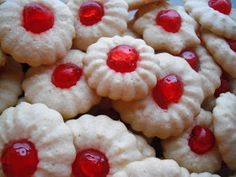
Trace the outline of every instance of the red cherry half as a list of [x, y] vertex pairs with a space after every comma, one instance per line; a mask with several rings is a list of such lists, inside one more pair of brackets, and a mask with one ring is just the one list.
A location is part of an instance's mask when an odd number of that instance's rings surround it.
[[65, 64], [61, 64], [56, 67], [53, 72], [51, 77], [51, 81], [56, 87], [63, 88], [69, 88], [75, 85], [79, 80], [82, 74], [82, 69], [76, 65], [71, 63], [67, 63]]
[[93, 149], [87, 149], [77, 152], [77, 155], [75, 160], [72, 165], [72, 172], [75, 177], [106, 177], [109, 172], [109, 165], [108, 160], [105, 155], [101, 152], [97, 150]]
[[198, 154], [203, 154], [208, 152], [214, 147], [215, 143], [215, 139], [214, 135], [210, 129], [197, 125], [192, 129], [192, 131], [189, 137], [188, 144], [191, 150], [194, 152]]
[[22, 24], [25, 29], [30, 32], [38, 34], [46, 31], [52, 28], [54, 24], [54, 14], [52, 10], [44, 5], [39, 3], [34, 2], [26, 5], [25, 6], [23, 10], [23, 20]]
[[9, 144], [4, 148], [1, 158], [2, 168], [5, 175], [5, 176], [10, 177], [32, 177], [36, 170], [39, 161], [38, 157], [38, 153], [33, 143], [27, 140], [19, 140], [21, 141], [16, 141]]
[[230, 0], [209, 0], [208, 3], [209, 6], [215, 10], [220, 12], [221, 13], [226, 14], [224, 15], [229, 15], [231, 11], [232, 5]]
[[200, 62], [198, 57], [196, 53], [194, 51], [186, 50], [187, 51], [183, 51], [180, 55], [182, 57], [187, 61], [192, 68], [193, 69], [196, 71], [198, 71], [200, 66]]

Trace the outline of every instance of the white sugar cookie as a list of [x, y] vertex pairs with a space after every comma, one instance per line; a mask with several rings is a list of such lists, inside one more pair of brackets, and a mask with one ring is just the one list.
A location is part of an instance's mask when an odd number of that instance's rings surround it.
[[20, 64], [16, 63], [14, 60], [9, 57], [8, 56], [5, 66], [0, 67], [0, 113], [5, 109], [16, 104], [19, 96], [21, 95], [22, 91], [21, 86], [21, 82], [23, 78], [23, 72]]
[[235, 95], [228, 92], [229, 93], [224, 93], [220, 95], [221, 96], [216, 99], [216, 105], [213, 110], [214, 122], [214, 132], [219, 148], [221, 154], [224, 161], [227, 165], [230, 168], [234, 170], [236, 169], [236, 150], [235, 152], [236, 146], [236, 97]]
[[154, 87], [159, 70], [158, 62], [154, 58], [154, 52], [152, 48], [146, 45], [144, 41], [140, 39], [135, 39], [129, 36], [119, 37], [121, 36], [116, 36], [112, 38], [100, 38], [97, 43], [93, 44], [88, 48], [87, 53], [84, 59], [85, 68], [84, 71], [86, 77], [87, 77], [89, 86], [96, 90], [97, 94], [101, 96], [108, 97], [114, 100], [122, 100], [127, 101], [144, 98], [150, 91], [152, 87]]
[[[2, 49], [5, 52], [11, 54], [16, 61], [22, 63], [26, 63], [32, 66], [38, 66], [42, 64], [46, 64], [48, 65], [54, 63], [58, 59], [63, 58], [72, 45], [72, 39], [75, 34], [73, 17], [69, 9], [63, 2], [56, 0], [27, 0], [21, 1], [15, 0], [11, 0], [6, 2], [0, 6], [0, 12], [1, 16], [0, 25], [0, 41]], [[38, 15], [41, 18], [37, 18]]]
[[169, 159], [173, 159], [177, 161], [179, 165], [186, 168], [192, 172], [215, 172], [221, 168], [221, 158], [218, 150], [213, 131], [213, 118], [211, 112], [203, 111], [202, 109], [198, 116], [195, 117], [194, 122], [185, 132], [178, 137], [175, 137], [162, 141], [163, 151], [164, 157]]
[[[203, 99], [203, 95], [202, 88], [198, 86], [201, 85], [201, 80], [199, 76], [196, 72], [191, 69], [187, 62], [180, 58], [175, 57], [166, 53], [162, 53], [154, 56], [160, 61], [160, 75], [157, 82], [159, 83], [147, 97], [141, 100], [127, 102], [121, 101], [114, 101], [113, 104], [114, 108], [120, 113], [122, 120], [127, 123], [131, 124], [132, 128], [137, 131], [142, 131], [144, 135], [148, 137], [152, 137], [156, 136], [160, 138], [165, 139], [171, 136], [176, 136], [180, 135], [183, 131], [191, 125], [194, 117], [199, 113], [200, 109], [200, 105]], [[157, 102], [159, 97], [165, 98], [165, 100], [171, 99], [175, 95], [179, 95], [177, 99], [172, 101], [172, 99], [168, 105], [167, 104], [168, 108], [165, 108], [165, 101], [161, 102]], [[173, 87], [171, 86], [169, 87], [173, 89], [168, 90], [168, 83], [163, 87], [161, 86], [165, 77], [166, 81], [173, 78], [174, 83]], [[158, 95], [158, 88], [162, 94]], [[165, 87], [168, 91], [165, 93]], [[168, 96], [169, 92], [172, 96]]]
[[[128, 12], [128, 7], [127, 3], [123, 0], [98, 0], [94, 1], [86, 0], [69, 0], [68, 4], [67, 4], [70, 9], [75, 17], [75, 21], [76, 37], [74, 41], [74, 47], [78, 48], [82, 50], [86, 51], [87, 47], [92, 44], [96, 42], [99, 38], [104, 37], [111, 37], [115, 35], [120, 35], [127, 30]], [[95, 12], [91, 16], [90, 11]]]
[[[73, 144], [73, 136], [67, 125], [63, 121], [62, 116], [56, 111], [49, 108], [42, 104], [34, 104], [32, 105], [24, 102], [14, 107], [9, 108], [4, 111], [0, 117], [0, 144], [1, 164], [0, 171], [2, 171], [9, 174], [9, 169], [19, 169], [11, 173], [21, 175], [22, 170], [24, 171], [28, 171], [29, 175], [33, 177], [50, 177], [54, 176], [67, 177], [71, 175], [71, 165], [75, 157], [75, 148]], [[4, 163], [4, 157], [14, 157], [13, 151], [7, 151], [8, 147], [18, 147], [16, 151], [22, 155], [27, 153], [31, 156], [25, 159], [23, 156], [21, 162], [16, 155], [15, 162], [23, 163], [21, 165], [22, 169], [13, 167], [20, 164], [15, 163], [9, 159], [8, 163], [12, 165], [11, 167]], [[28, 160], [30, 160], [30, 164], [27, 165]], [[38, 162], [35, 160], [38, 159]]]

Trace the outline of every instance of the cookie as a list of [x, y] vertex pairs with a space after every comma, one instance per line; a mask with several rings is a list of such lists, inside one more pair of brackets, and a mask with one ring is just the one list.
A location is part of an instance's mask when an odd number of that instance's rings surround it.
[[49, 107], [58, 111], [63, 115], [64, 119], [68, 119], [73, 117], [81, 113], [85, 113], [95, 104], [99, 103], [100, 99], [93, 90], [89, 87], [85, 78], [83, 72], [84, 67], [82, 61], [85, 54], [78, 50], [70, 50], [66, 56], [62, 60], [58, 61], [55, 65], [49, 66], [33, 67], [28, 70], [25, 78], [23, 82], [22, 87], [25, 93], [25, 100], [26, 100], [32, 103], [44, 103]]
[[111, 38], [100, 38], [96, 43], [92, 45], [88, 48], [87, 53], [84, 59], [85, 68], [84, 73], [88, 80], [88, 83], [91, 88], [95, 89], [97, 94], [104, 97], [108, 97], [113, 100], [122, 100], [127, 101], [141, 99], [145, 97], [155, 85], [156, 81], [156, 76], [158, 75], [159, 69], [158, 63], [154, 60], [154, 52], [152, 48], [147, 45], [143, 40], [139, 39], [135, 39], [129, 36], [119, 37], [121, 36], [116, 36]]
[[220, 95], [221, 96], [216, 99], [216, 105], [213, 110], [214, 122], [214, 132], [219, 148], [221, 154], [224, 161], [227, 165], [227, 166], [233, 170], [236, 170], [236, 150], [235, 152], [236, 146], [236, 109], [235, 111], [236, 103], [236, 96], [233, 94], [228, 92]]
[[23, 77], [23, 72], [20, 64], [16, 63], [12, 58], [8, 57], [5, 66], [0, 67], [0, 113], [10, 106], [14, 106], [17, 102], [18, 98], [21, 94], [22, 93], [21, 84]]
[[0, 12], [1, 16], [0, 25], [0, 40], [1, 46], [3, 51], [13, 56], [16, 61], [22, 63], [26, 63], [32, 66], [38, 66], [44, 64], [53, 64], [57, 60], [64, 57], [72, 45], [72, 39], [75, 34], [74, 24], [74, 20], [72, 15], [69, 9], [63, 2], [56, 0], [26, 0], [22, 1], [14, 0], [10, 0], [12, 1], [7, 1], [0, 6]]
[[232, 8], [231, 0], [197, 0], [199, 1], [193, 0], [184, 0], [184, 6], [185, 8], [203, 28], [209, 30], [215, 34], [216, 34], [223, 37], [229, 38], [236, 39], [236, 10]]
[[54, 176], [67, 177], [71, 175], [71, 165], [75, 157], [75, 148], [73, 144], [73, 136], [67, 125], [63, 121], [62, 116], [57, 112], [49, 108], [42, 104], [34, 104], [32, 105], [24, 102], [14, 107], [9, 108], [4, 111], [0, 117], [0, 144], [1, 164], [0, 171], [4, 173], [4, 176], [15, 176], [50, 177]]
[[193, 118], [200, 112], [200, 105], [203, 99], [203, 93], [202, 88], [198, 86], [201, 85], [201, 80], [198, 74], [192, 70], [186, 61], [181, 58], [175, 57], [166, 53], [156, 54], [155, 57], [160, 63], [160, 75], [158, 76], [156, 85], [148, 96], [141, 100], [127, 102], [121, 101], [113, 101], [113, 106], [120, 114], [123, 121], [131, 125], [132, 128], [137, 131], [141, 131], [146, 137], [154, 137], [154, 136], [165, 139], [171, 136], [178, 136], [193, 123]]
[[146, 155], [143, 155], [143, 150], [141, 151], [136, 139], [134, 135], [128, 131], [124, 124], [119, 121], [115, 121], [104, 115], [96, 116], [89, 115], [87, 114], [82, 116], [75, 120], [70, 120], [66, 122], [72, 131], [74, 138], [74, 143], [76, 148], [77, 154], [76, 158], [72, 166], [72, 176], [111, 176], [118, 171], [124, 168], [128, 164], [134, 161], [139, 160], [146, 158]]
[[111, 37], [115, 35], [120, 35], [127, 30], [128, 12], [128, 7], [127, 3], [123, 0], [98, 0], [94, 1], [86, 0], [70, 0], [67, 4], [74, 16], [75, 20], [76, 37], [74, 40], [74, 47], [78, 48], [82, 50], [86, 51], [87, 47], [92, 44], [96, 42], [99, 38], [104, 37]]
[[186, 131], [178, 137], [175, 137], [162, 141], [163, 151], [164, 157], [168, 159], [173, 159], [177, 161], [180, 166], [184, 167], [190, 171], [199, 173], [204, 172], [215, 172], [221, 168], [221, 159], [217, 145], [215, 141], [215, 138], [213, 130], [213, 117], [211, 113], [203, 110], [195, 117], [194, 122]]

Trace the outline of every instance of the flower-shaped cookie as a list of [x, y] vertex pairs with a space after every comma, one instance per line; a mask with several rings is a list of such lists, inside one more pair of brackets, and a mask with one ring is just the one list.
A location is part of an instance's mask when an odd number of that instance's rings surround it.
[[[108, 117], [104, 115], [96, 116], [96, 117], [87, 114], [82, 116], [76, 120], [67, 121], [67, 125], [71, 128], [74, 136], [74, 143], [77, 151], [77, 155], [75, 160], [72, 166], [73, 177], [88, 176], [92, 176], [111, 177], [113, 174], [122, 169], [129, 163], [146, 158], [147, 156], [143, 154], [143, 150], [139, 151], [141, 146], [139, 146], [137, 140], [134, 135], [128, 131], [124, 124], [119, 121], [115, 121]], [[147, 148], [144, 145], [143, 148]]]
[[10, 177], [53, 177], [68, 177], [71, 173], [71, 165], [75, 157], [75, 148], [73, 144], [73, 137], [71, 132], [67, 125], [63, 121], [62, 116], [57, 112], [49, 108], [42, 104], [35, 104], [21, 103], [15, 107], [9, 108], [4, 111], [0, 117], [0, 152], [1, 158], [0, 171], [4, 173], [4, 176]]
[[133, 29], [138, 33], [143, 35], [143, 39], [151, 46], [158, 51], [166, 51], [171, 53], [177, 55], [184, 49], [187, 48], [194, 47], [198, 44], [200, 44], [200, 41], [195, 31], [198, 29], [198, 26], [194, 19], [186, 13], [183, 7], [177, 7], [171, 6], [164, 2], [154, 5], [150, 8], [150, 11], [145, 13], [135, 21], [133, 25]]
[[233, 40], [221, 38], [209, 32], [205, 31], [203, 31], [202, 34], [202, 39], [203, 39], [206, 46], [206, 47], [212, 55], [214, 59], [224, 70], [226, 72], [233, 77], [236, 78], [236, 40]]
[[112, 176], [113, 177], [161, 177], [188, 177], [190, 176], [188, 171], [184, 168], [180, 167], [174, 160], [161, 160], [157, 158], [154, 158], [150, 157], [152, 158], [147, 158], [141, 161], [139, 161], [133, 162], [129, 164], [123, 169]]
[[236, 39], [236, 12], [232, 7], [231, 0], [184, 0], [184, 6], [187, 11], [191, 14], [198, 23], [200, 23], [203, 28], [209, 30], [215, 34], [228, 38]]
[[4, 65], [5, 65], [6, 61], [6, 56], [2, 51], [0, 47], [0, 67]]
[[226, 163], [228, 167], [234, 170], [236, 170], [236, 150], [235, 152], [236, 146], [236, 97], [235, 95], [228, 92], [229, 93], [224, 93], [220, 95], [221, 96], [216, 99], [216, 105], [213, 110], [214, 122], [214, 132], [219, 148], [219, 150], [225, 163]]
[[213, 131], [213, 117], [211, 113], [203, 110], [195, 117], [194, 122], [185, 132], [178, 137], [174, 137], [163, 141], [162, 142], [164, 157], [176, 160], [178, 164], [186, 168], [192, 172], [215, 172], [221, 168], [221, 158], [215, 141], [215, 137]]
[[204, 96], [205, 97], [213, 95], [216, 89], [220, 86], [220, 82], [221, 70], [207, 51], [203, 46], [199, 45], [199, 46], [193, 49], [187, 49], [182, 51], [180, 55], [180, 56], [186, 60], [195, 71], [199, 74], [202, 79], [202, 85]]
[[221, 177], [219, 175], [213, 174], [206, 172], [202, 173], [193, 173], [189, 176], [192, 177]]
[[80, 113], [84, 113], [88, 111], [91, 107], [99, 102], [100, 98], [95, 93], [92, 89], [90, 89], [84, 77], [83, 72], [83, 67], [82, 60], [84, 56], [84, 53], [77, 50], [70, 50], [63, 60], [58, 61], [55, 65], [49, 66], [32, 67], [27, 71], [25, 80], [23, 82], [22, 87], [25, 92], [25, 99], [30, 102], [35, 103], [44, 103], [49, 107], [55, 109], [63, 115], [64, 119], [68, 119], [74, 117]]
[[0, 69], [0, 113], [5, 109], [8, 107], [13, 106], [17, 103], [18, 98], [22, 92], [21, 86], [21, 82], [23, 78], [23, 72], [20, 64], [16, 63], [14, 60], [9, 57], [8, 56], [5, 66], [1, 66]]
[[0, 40], [1, 46], [4, 52], [11, 54], [15, 60], [21, 63], [26, 63], [33, 66], [38, 66], [42, 64], [50, 64], [54, 63], [57, 59], [62, 58], [66, 55], [67, 51], [71, 48], [72, 44], [72, 39], [75, 33], [73, 17], [69, 9], [63, 2], [56, 0], [26, 0], [22, 1], [16, 0], [10, 0], [12, 1], [7, 1], [0, 6], [0, 12], [1, 16], [0, 25]]
[[76, 37], [74, 41], [74, 46], [82, 50], [86, 51], [87, 47], [92, 44], [96, 42], [99, 38], [104, 37], [111, 37], [115, 35], [119, 35], [126, 31], [127, 27], [128, 15], [128, 7], [127, 3], [123, 0], [69, 0], [68, 4], [67, 4], [70, 9], [75, 17], [75, 21]]
[[152, 137], [156, 136], [163, 139], [167, 138], [171, 136], [177, 136], [181, 134], [184, 129], [188, 128], [191, 124], [195, 116], [199, 113], [200, 109], [200, 105], [203, 99], [203, 93], [202, 88], [198, 86], [201, 85], [201, 79], [197, 73], [193, 71], [186, 61], [178, 57], [175, 57], [166, 53], [162, 53], [154, 56], [159, 60], [161, 70], [156, 85], [151, 94], [142, 100], [132, 101], [131, 102], [115, 101], [113, 103], [114, 108], [120, 113], [122, 120], [130, 124], [134, 130], [138, 131], [142, 131], [147, 137]]
[[116, 100], [120, 99], [121, 100], [128, 101], [136, 99], [140, 99], [144, 98], [155, 85], [156, 81], [156, 77], [160, 69], [159, 68], [158, 63], [154, 57], [154, 52], [152, 48], [146, 45], [144, 41], [140, 39], [135, 39], [129, 36], [119, 37], [121, 36], [116, 36], [112, 38], [100, 38], [97, 43], [93, 44], [88, 48], [87, 53], [84, 59], [85, 67], [84, 72], [88, 80], [88, 83], [90, 87], [96, 90], [97, 94], [101, 96], [108, 97], [111, 99]]

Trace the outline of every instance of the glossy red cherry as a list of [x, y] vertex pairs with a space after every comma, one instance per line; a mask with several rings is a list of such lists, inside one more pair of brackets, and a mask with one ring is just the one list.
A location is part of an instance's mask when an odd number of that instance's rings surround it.
[[235, 52], [236, 52], [236, 40], [226, 39], [227, 42], [231, 49]]
[[109, 172], [109, 165], [108, 160], [105, 155], [101, 152], [97, 150], [93, 149], [87, 149], [77, 152], [77, 155], [75, 160], [73, 164], [72, 165], [72, 172], [75, 177], [106, 177]]
[[209, 0], [208, 3], [209, 6], [215, 10], [220, 12], [221, 13], [226, 14], [224, 15], [229, 15], [231, 11], [232, 5], [230, 0]]
[[82, 74], [82, 69], [77, 66], [77, 65], [71, 63], [67, 63], [65, 64], [61, 64], [57, 66], [54, 70], [52, 74], [51, 81], [56, 87], [63, 88], [69, 88], [75, 85], [79, 80]]
[[42, 4], [33, 2], [26, 5], [25, 6], [23, 10], [23, 27], [28, 31], [38, 34], [46, 31], [52, 28], [54, 24], [54, 15], [53, 11], [49, 8]]
[[192, 131], [189, 138], [188, 143], [189, 146], [192, 151], [198, 154], [203, 154], [208, 152], [214, 147], [215, 143], [215, 139], [214, 135], [210, 129], [197, 125], [192, 129]]
[[230, 91], [230, 87], [229, 82], [225, 76], [223, 74], [221, 77], [221, 83], [220, 87], [216, 89], [214, 94], [215, 98], [220, 97], [218, 96], [222, 93], [225, 93]]
[[137, 63], [139, 59], [139, 54], [134, 47], [132, 47], [128, 45], [120, 45], [110, 50], [109, 54], [108, 52], [107, 64], [109, 67], [117, 72], [125, 73], [126, 72], [131, 72], [135, 70], [137, 66]]
[[180, 55], [182, 57], [187, 61], [192, 68], [193, 69], [196, 71], [198, 71], [199, 67], [200, 67], [200, 63], [199, 59], [197, 55], [194, 51], [186, 50], [187, 51], [183, 51]]
[[104, 15], [104, 10], [103, 5], [98, 2], [94, 1], [89, 1], [81, 4], [79, 11], [79, 19], [81, 23], [82, 24], [86, 26], [91, 26], [97, 23], [101, 20]]
[[2, 168], [5, 175], [5, 176], [10, 177], [32, 177], [35, 172], [36, 171], [39, 160], [37, 151], [33, 143], [27, 140], [20, 140], [11, 143], [7, 145], [6, 146], [3, 151], [1, 158]]
[[178, 32], [181, 26], [181, 16], [179, 14], [176, 10], [163, 10], [159, 12], [156, 17], [156, 24], [160, 26], [165, 29], [165, 31], [174, 33]]
[[176, 75], [172, 74], [170, 74], [159, 80], [158, 80], [156, 85], [152, 92], [152, 95], [154, 100], [158, 105], [160, 107], [163, 109], [168, 109], [168, 106], [172, 103], [178, 103], [183, 93], [183, 84], [181, 80]]

